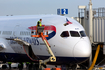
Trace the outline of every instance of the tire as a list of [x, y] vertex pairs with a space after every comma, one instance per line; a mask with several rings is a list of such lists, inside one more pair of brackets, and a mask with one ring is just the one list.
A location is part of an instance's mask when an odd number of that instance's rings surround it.
[[2, 69], [6, 69], [7, 67], [7, 65], [2, 65]]

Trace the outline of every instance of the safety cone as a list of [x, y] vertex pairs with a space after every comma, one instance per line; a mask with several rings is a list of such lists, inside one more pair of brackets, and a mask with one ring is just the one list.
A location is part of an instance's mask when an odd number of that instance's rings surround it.
[[50, 70], [50, 68], [46, 68], [43, 70]]
[[61, 68], [56, 68], [56, 70], [61, 70]]
[[53, 68], [53, 70], [61, 70], [61, 68]]

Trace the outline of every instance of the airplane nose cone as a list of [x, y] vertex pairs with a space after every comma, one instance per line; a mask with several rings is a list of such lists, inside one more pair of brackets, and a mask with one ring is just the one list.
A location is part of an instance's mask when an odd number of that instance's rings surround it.
[[75, 46], [73, 51], [74, 55], [74, 56], [77, 60], [81, 60], [81, 59], [85, 60], [90, 57], [91, 53], [91, 47], [90, 43], [87, 42], [83, 40], [84, 41], [79, 41]]

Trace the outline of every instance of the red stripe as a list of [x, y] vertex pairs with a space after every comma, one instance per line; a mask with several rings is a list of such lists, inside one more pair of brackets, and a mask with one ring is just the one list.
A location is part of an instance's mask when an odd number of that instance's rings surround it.
[[73, 23], [69, 21], [66, 23], [71, 24]]
[[[47, 26], [43, 25], [41, 25], [45, 27], [44, 30], [49, 30], [57, 32], [56, 31], [56, 27], [52, 25]], [[33, 27], [28, 27], [29, 29], [36, 30], [37, 27], [35, 26], [31, 26]]]

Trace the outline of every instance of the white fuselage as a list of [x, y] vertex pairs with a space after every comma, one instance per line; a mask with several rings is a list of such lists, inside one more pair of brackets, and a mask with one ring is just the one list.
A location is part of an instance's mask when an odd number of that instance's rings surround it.
[[[31, 47], [34, 54], [41, 59], [44, 59], [50, 56], [50, 55], [47, 50], [46, 45], [41, 45], [44, 43], [41, 38], [32, 38], [31, 35], [31, 29], [30, 31], [29, 27], [34, 26], [36, 26], [37, 22], [41, 17], [42, 21], [42, 24], [45, 25], [52, 25], [56, 27], [56, 33], [52, 38], [48, 39], [48, 41], [51, 46], [51, 48], [54, 54], [57, 57], [58, 65], [61, 60], [62, 63], [67, 62], [71, 63], [76, 62], [83, 62], [78, 60], [81, 59], [84, 61], [88, 58], [90, 57], [91, 51], [91, 47], [90, 42], [87, 36], [82, 36], [80, 32], [83, 31], [85, 31], [83, 27], [76, 21], [70, 18], [66, 17], [54, 15], [38, 15], [36, 16], [10, 16], [0, 17], [0, 45], [4, 44], [4, 50], [3, 48], [0, 52], [3, 53], [9, 53], [24, 54], [24, 55], [26, 54], [22, 45], [19, 44], [14, 41], [10, 40], [6, 40], [6, 38], [18, 38], [23, 40], [31, 44]], [[78, 33], [80, 35], [78, 36], [74, 36], [74, 38], [70, 32], [70, 31], [74, 31]], [[62, 37], [61, 34], [65, 31], [69, 33], [69, 36], [65, 37], [67, 36]], [[68, 18], [69, 21], [73, 23], [65, 26], [64, 25], [66, 22], [66, 18]], [[52, 31], [47, 32], [50, 34]], [[20, 57], [21, 59], [23, 58], [21, 57]], [[15, 62], [15, 57], [14, 60]]]

